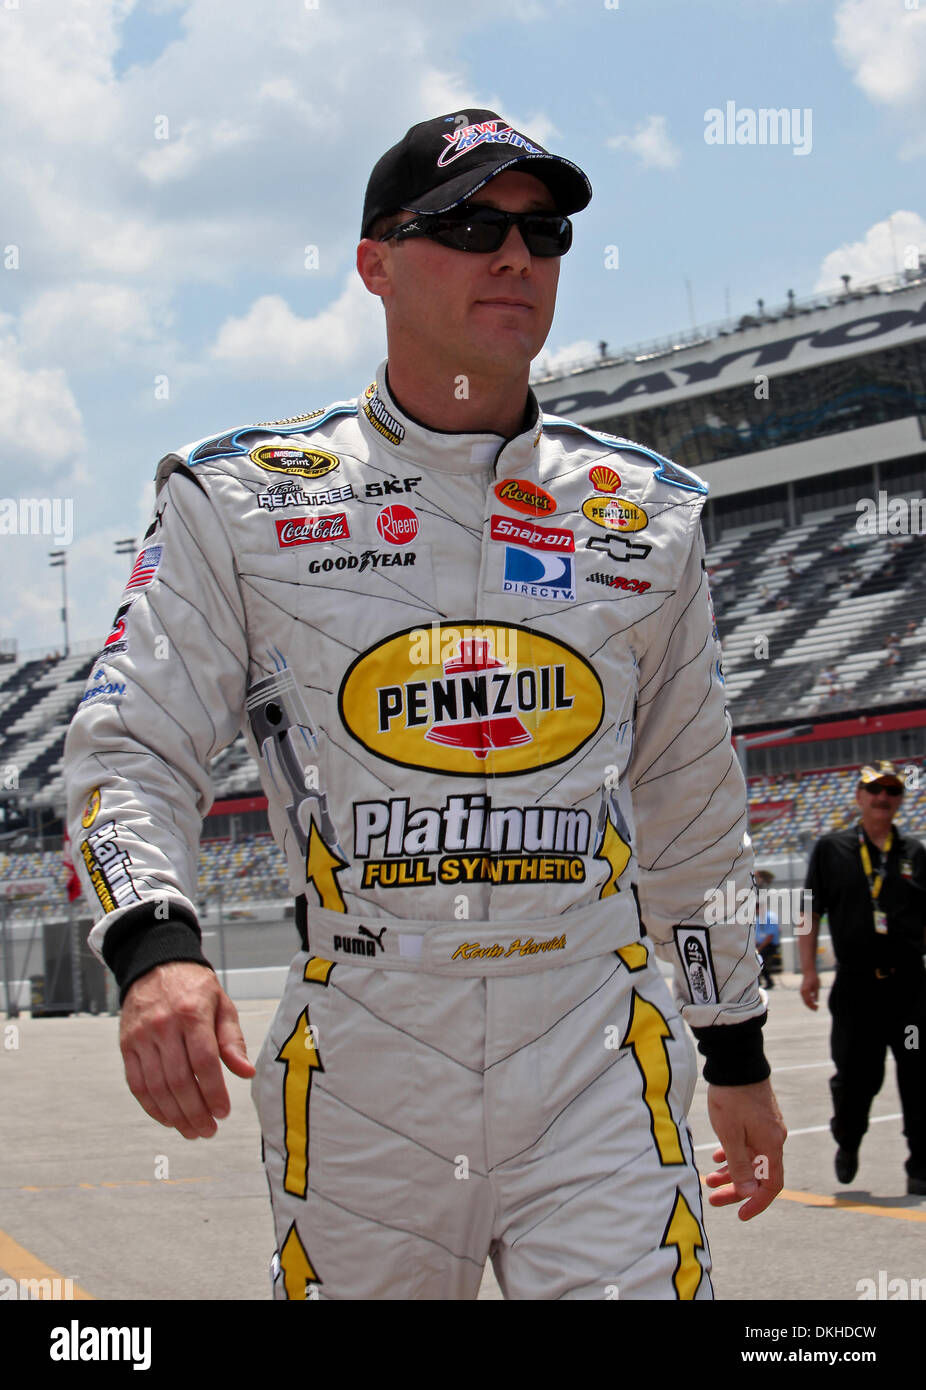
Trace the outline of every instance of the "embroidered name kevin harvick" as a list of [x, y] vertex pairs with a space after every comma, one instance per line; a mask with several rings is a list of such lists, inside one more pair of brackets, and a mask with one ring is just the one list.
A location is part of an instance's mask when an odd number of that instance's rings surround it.
[[567, 936], [564, 934], [557, 938], [541, 942], [535, 942], [531, 936], [523, 943], [519, 937], [507, 946], [498, 943], [484, 947], [479, 943], [464, 943], [451, 955], [451, 960], [485, 958], [508, 958], [514, 954], [521, 956], [532, 955], [542, 952], [565, 949]]
[[115, 822], [109, 821], [91, 832], [81, 843], [80, 851], [95, 891], [105, 911], [109, 912], [128, 903], [140, 901], [129, 871], [132, 862], [128, 853], [120, 848], [117, 842]]

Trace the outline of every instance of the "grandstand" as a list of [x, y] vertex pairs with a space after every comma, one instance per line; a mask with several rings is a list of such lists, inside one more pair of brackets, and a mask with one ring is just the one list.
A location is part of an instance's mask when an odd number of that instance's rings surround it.
[[[546, 412], [575, 419], [590, 430], [633, 439], [701, 474], [712, 490], [704, 514], [708, 566], [735, 734], [748, 763], [752, 833], [759, 855], [798, 857], [791, 878], [799, 877], [811, 839], [852, 817], [855, 770], [864, 762], [890, 757], [910, 771], [902, 821], [910, 832], [926, 838], [926, 773], [922, 770], [926, 721], [926, 540], [922, 494], [926, 459], [926, 264], [918, 269], [865, 285], [799, 302], [790, 292], [783, 306], [685, 333], [611, 354], [603, 342], [598, 356], [551, 375], [539, 367], [532, 385]], [[92, 643], [85, 651], [12, 659], [0, 651], [0, 817], [0, 891], [10, 900], [12, 884], [45, 878], [52, 892], [21, 901], [42, 914], [63, 900], [61, 759], [68, 720], [92, 674], [100, 646]], [[266, 834], [258, 774], [241, 737], [213, 765], [216, 804], [204, 827], [199, 896], [282, 897], [286, 892], [282, 857]]]

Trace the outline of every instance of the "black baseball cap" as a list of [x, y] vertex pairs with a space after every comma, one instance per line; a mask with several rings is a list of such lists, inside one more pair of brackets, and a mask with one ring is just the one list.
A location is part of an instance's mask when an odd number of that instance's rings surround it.
[[542, 180], [553, 195], [558, 212], [566, 215], [585, 209], [593, 193], [586, 175], [573, 162], [551, 153], [510, 126], [502, 117], [484, 108], [436, 117], [411, 127], [403, 138], [378, 160], [369, 179], [364, 202], [361, 237], [366, 236], [374, 220], [402, 209], [418, 213], [438, 213], [458, 205], [502, 170], [518, 167]]

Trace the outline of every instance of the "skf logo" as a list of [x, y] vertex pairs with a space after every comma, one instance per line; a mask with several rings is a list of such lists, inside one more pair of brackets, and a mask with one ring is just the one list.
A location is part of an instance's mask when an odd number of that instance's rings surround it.
[[249, 455], [250, 459], [265, 470], [296, 475], [311, 479], [319, 478], [329, 473], [339, 466], [339, 457], [322, 450], [299, 447], [272, 445], [264, 445], [252, 450]]
[[550, 515], [556, 510], [556, 501], [546, 490], [527, 480], [511, 479], [495, 484], [495, 494], [498, 499], [517, 511], [531, 516]]
[[598, 493], [614, 494], [621, 485], [621, 478], [612, 468], [601, 465], [597, 465], [589, 470], [589, 478]]
[[[592, 666], [575, 650], [527, 627], [497, 623], [492, 628], [444, 624], [401, 632], [363, 653], [347, 670], [339, 692], [339, 714], [346, 729], [362, 746], [385, 760], [402, 766], [454, 776], [508, 776], [557, 764], [573, 756], [598, 730], [604, 711], [603, 688]], [[519, 660], [518, 650], [529, 654], [530, 662]]]
[[636, 504], [622, 498], [589, 497], [583, 504], [582, 511], [586, 517], [597, 525], [609, 530], [626, 532], [643, 530], [648, 524], [648, 517], [645, 511]]
[[276, 520], [275, 525], [278, 537], [278, 543], [281, 548], [306, 544], [345, 539], [350, 536], [346, 513], [337, 513]]

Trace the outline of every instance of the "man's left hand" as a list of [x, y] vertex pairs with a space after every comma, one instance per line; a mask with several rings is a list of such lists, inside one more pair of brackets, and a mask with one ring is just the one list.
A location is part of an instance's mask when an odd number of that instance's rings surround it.
[[705, 1176], [706, 1186], [716, 1189], [708, 1198], [712, 1207], [743, 1203], [738, 1213], [740, 1220], [748, 1220], [765, 1210], [783, 1187], [783, 1146], [787, 1133], [770, 1081], [742, 1086], [708, 1085], [708, 1110], [710, 1121], [721, 1144], [712, 1156], [723, 1167]]

